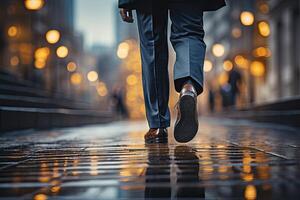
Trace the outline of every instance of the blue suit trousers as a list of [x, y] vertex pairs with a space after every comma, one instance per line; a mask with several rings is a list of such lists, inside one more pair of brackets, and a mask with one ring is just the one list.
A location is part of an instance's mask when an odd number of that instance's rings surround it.
[[182, 4], [182, 6], [153, 6], [147, 9], [137, 9], [137, 18], [140, 40], [142, 63], [142, 69], [143, 87], [147, 118], [150, 128], [165, 128], [170, 126], [170, 112], [168, 107], [169, 95], [168, 57], [168, 15], [170, 15], [171, 25], [171, 35], [170, 40], [175, 51], [176, 55], [176, 60], [174, 68], [174, 82], [176, 91], [179, 92], [186, 81], [192, 81], [199, 95], [203, 90], [203, 69], [206, 47], [204, 42], [203, 17], [203, 12], [198, 8], [191, 5], [186, 5]]

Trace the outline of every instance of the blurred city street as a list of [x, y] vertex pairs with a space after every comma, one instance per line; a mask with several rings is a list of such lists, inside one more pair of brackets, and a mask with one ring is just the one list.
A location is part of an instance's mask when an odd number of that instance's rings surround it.
[[[171, 137], [169, 144], [144, 144], [143, 135], [148, 125], [144, 122], [115, 122], [105, 125], [91, 126], [43, 131], [14, 132], [1, 135], [0, 164], [0, 198], [5, 200], [18, 198], [39, 200], [52, 199], [125, 199], [157, 198], [166, 199], [174, 198], [215, 199], [298, 199], [300, 183], [300, 140], [299, 129], [292, 128], [270, 124], [255, 123], [243, 120], [236, 120], [209, 118], [203, 117], [200, 121], [200, 128], [197, 138], [187, 145], [176, 144]], [[172, 137], [172, 129], [168, 134]]]
[[[300, 191], [300, 42], [300, 0], [226, 0], [226, 6], [211, 12], [199, 8], [199, 30], [204, 49], [180, 56], [170, 42], [148, 42], [161, 44], [160, 48], [148, 49], [150, 54], [163, 48], [169, 57], [154, 53], [157, 59], [163, 60], [162, 64], [152, 61], [159, 70], [154, 70], [155, 85], [163, 87], [166, 95], [161, 97], [159, 90], [148, 96], [142, 86], [150, 78], [140, 55], [142, 45], [137, 26], [139, 8], [133, 12], [133, 23], [125, 23], [120, 16], [117, 0], [1, 0], [0, 7], [0, 200], [21, 199], [43, 200], [54, 199], [82, 200], [87, 199], [194, 199], [299, 199]], [[175, 111], [182, 105], [177, 103], [180, 96], [175, 90], [176, 72], [174, 65], [179, 59], [190, 60], [190, 55], [201, 58], [196, 60], [197, 79], [203, 76], [203, 92], [198, 96], [196, 106], [201, 125], [196, 138], [188, 144], [176, 143], [173, 136], [174, 121], [169, 129], [169, 144], [145, 144], [144, 135], [149, 129], [145, 114], [151, 113], [145, 103], [158, 96], [157, 105], [169, 105], [173, 121], [184, 114]], [[166, 12], [163, 35], [169, 37], [176, 25]], [[154, 109], [160, 125], [150, 126], [164, 128], [170, 118], [161, 116], [161, 109]], [[150, 129], [148, 136], [154, 136], [158, 129]], [[189, 31], [184, 37], [195, 35], [193, 31]], [[169, 82], [158, 81], [160, 76]], [[191, 20], [184, 20], [188, 27]], [[196, 77], [187, 77], [189, 82]], [[183, 130], [194, 129], [188, 126]], [[157, 20], [159, 27], [162, 20]], [[186, 64], [179, 64], [183, 69]]]

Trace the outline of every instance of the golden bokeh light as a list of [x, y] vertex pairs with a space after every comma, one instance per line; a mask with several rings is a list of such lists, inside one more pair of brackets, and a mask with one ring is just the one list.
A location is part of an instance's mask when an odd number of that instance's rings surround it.
[[127, 58], [129, 53], [130, 47], [130, 46], [127, 42], [123, 42], [119, 44], [117, 52], [117, 56], [121, 59], [123, 59]]
[[44, 69], [46, 65], [46, 61], [41, 59], [39, 60], [35, 60], [35, 63], [34, 64], [36, 69]]
[[219, 85], [223, 85], [227, 84], [228, 80], [228, 74], [224, 72], [222, 73], [218, 76], [218, 81]]
[[213, 54], [217, 57], [222, 57], [225, 53], [225, 47], [221, 44], [214, 44], [212, 48], [212, 50]]
[[242, 34], [242, 32], [240, 28], [234, 27], [236, 28], [233, 28], [231, 33], [234, 38], [240, 38]]
[[8, 29], [7, 33], [9, 37], [16, 37], [18, 33], [18, 28], [15, 26], [10, 26]]
[[254, 16], [252, 12], [247, 11], [243, 11], [240, 15], [240, 20], [243, 25], [247, 26], [251, 26], [254, 22]]
[[226, 71], [231, 71], [233, 68], [233, 63], [229, 60], [227, 60], [223, 62], [223, 69]]
[[132, 74], [133, 75], [129, 75], [126, 80], [127, 84], [130, 85], [136, 85], [138, 82], [138, 77], [137, 79], [136, 75]]
[[69, 52], [67, 47], [65, 46], [61, 46], [57, 48], [56, 53], [59, 58], [63, 58], [67, 57]]
[[73, 85], [80, 85], [82, 82], [82, 75], [79, 73], [73, 73], [71, 76], [70, 80]]
[[253, 55], [256, 57], [270, 57], [271, 55], [271, 50], [269, 48], [263, 47], [259, 47], [257, 48], [253, 51]]
[[20, 61], [18, 56], [14, 56], [10, 58], [10, 64], [11, 66], [15, 66], [19, 65], [19, 63]]
[[205, 60], [204, 63], [203, 71], [206, 72], [210, 72], [212, 70], [213, 66], [212, 62], [209, 60]]
[[262, 3], [259, 5], [259, 9], [263, 14], [267, 14], [269, 11], [269, 5], [266, 3]]
[[49, 198], [44, 194], [36, 194], [33, 199], [36, 200], [46, 200]]
[[268, 37], [270, 34], [270, 28], [269, 23], [265, 21], [262, 21], [258, 23], [258, 28], [260, 35], [262, 35], [264, 37]]
[[40, 47], [42, 48], [38, 48], [35, 52], [35, 59], [46, 60], [48, 57], [50, 53], [50, 49], [47, 47]]
[[77, 66], [75, 62], [69, 62], [67, 65], [67, 70], [70, 72], [75, 72], [77, 68]]
[[25, 3], [25, 7], [29, 10], [37, 10], [41, 9], [44, 5], [45, 4], [44, 0], [25, 0], [24, 3]]
[[46, 39], [48, 43], [53, 44], [57, 43], [58, 42], [60, 38], [60, 34], [59, 31], [55, 30], [49, 30], [46, 34]]
[[256, 187], [253, 185], [248, 185], [245, 190], [244, 196], [246, 200], [255, 200], [257, 198], [257, 194]]
[[107, 95], [108, 93], [108, 91], [105, 83], [103, 82], [99, 82], [96, 87], [97, 92], [99, 96], [103, 97]]
[[259, 61], [253, 61], [250, 66], [250, 71], [252, 75], [256, 77], [260, 77], [264, 75], [265, 73], [265, 67], [263, 63]]
[[36, 69], [44, 69], [46, 66], [46, 62], [48, 57], [50, 53], [50, 49], [47, 47], [41, 47], [36, 50], [34, 55], [35, 59], [34, 65]]
[[98, 80], [98, 73], [95, 71], [90, 71], [89, 73], [88, 71], [87, 78], [90, 82], [94, 82]]
[[247, 59], [240, 55], [237, 55], [234, 59], [235, 62], [237, 66], [241, 67], [239, 68], [247, 69], [249, 64], [249, 61]]

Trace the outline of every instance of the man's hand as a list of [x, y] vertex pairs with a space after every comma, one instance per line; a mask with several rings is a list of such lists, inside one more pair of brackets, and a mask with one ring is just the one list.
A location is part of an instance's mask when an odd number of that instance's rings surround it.
[[132, 10], [128, 10], [128, 9], [121, 8], [120, 10], [120, 14], [122, 18], [122, 20], [129, 23], [133, 23], [134, 20], [133, 19]]

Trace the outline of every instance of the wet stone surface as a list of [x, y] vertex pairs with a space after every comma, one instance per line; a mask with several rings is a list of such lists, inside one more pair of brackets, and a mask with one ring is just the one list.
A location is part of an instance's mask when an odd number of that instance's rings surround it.
[[[53, 199], [137, 199], [145, 198], [176, 199], [282, 199], [298, 199], [300, 194], [300, 132], [296, 129], [240, 121], [220, 120], [205, 118], [200, 121], [200, 129], [197, 137], [190, 143], [185, 145], [175, 143], [171, 136], [168, 144], [158, 144], [144, 145], [143, 135], [147, 128], [146, 123], [134, 122], [121, 122], [105, 125], [48, 131], [7, 133], [0, 136], [0, 199], [34, 199], [38, 200]], [[172, 135], [171, 128], [168, 135]]]

